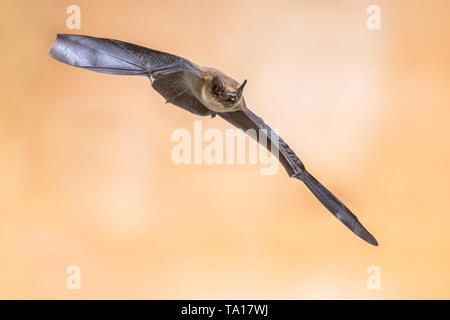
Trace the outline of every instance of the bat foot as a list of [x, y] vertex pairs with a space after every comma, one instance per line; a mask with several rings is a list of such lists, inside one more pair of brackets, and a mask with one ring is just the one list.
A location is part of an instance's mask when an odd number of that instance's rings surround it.
[[211, 111], [211, 118], [215, 118], [217, 114], [216, 113]]

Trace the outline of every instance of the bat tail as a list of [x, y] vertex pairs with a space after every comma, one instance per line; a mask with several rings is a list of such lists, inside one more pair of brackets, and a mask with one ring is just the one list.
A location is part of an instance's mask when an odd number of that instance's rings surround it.
[[128, 75], [147, 75], [148, 72], [142, 62], [128, 50], [124, 47], [125, 43], [115, 40], [105, 39], [79, 35], [62, 34], [58, 34], [56, 39], [48, 53], [58, 61], [74, 66], [87, 69], [98, 72], [111, 74]]
[[358, 220], [356, 216], [339, 200], [306, 170], [294, 176], [304, 182], [305, 184], [323, 205], [339, 220], [355, 234], [367, 242], [378, 247], [378, 243], [374, 236], [371, 235]]

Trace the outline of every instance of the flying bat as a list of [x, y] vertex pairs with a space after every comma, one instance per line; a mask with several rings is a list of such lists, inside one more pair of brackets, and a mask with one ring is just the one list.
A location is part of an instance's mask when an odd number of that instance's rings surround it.
[[247, 108], [243, 95], [243, 90], [247, 80], [241, 84], [216, 69], [197, 65], [182, 57], [117, 40], [78, 35], [59, 34], [49, 52], [52, 57], [66, 64], [103, 73], [123, 75], [136, 75], [149, 77], [153, 88], [165, 98], [167, 102], [182, 108], [196, 115], [213, 117], [217, 115], [246, 132], [253, 129], [256, 134], [256, 140], [260, 142], [263, 138], [273, 143], [267, 144], [267, 148], [276, 155], [290, 177], [298, 179], [303, 182], [324, 206], [339, 220], [353, 232], [361, 238], [374, 246], [378, 245], [377, 241], [363, 226], [356, 217], [345, 205], [306, 170], [304, 165], [291, 148], [259, 117]]

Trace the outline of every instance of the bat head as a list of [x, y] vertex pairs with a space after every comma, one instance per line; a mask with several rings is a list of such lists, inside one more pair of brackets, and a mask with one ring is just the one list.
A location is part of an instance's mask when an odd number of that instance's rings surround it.
[[210, 90], [213, 97], [225, 107], [227, 108], [232, 107], [239, 101], [243, 93], [243, 89], [248, 80], [245, 80], [240, 87], [236, 88], [232, 88], [226, 87], [220, 77], [216, 75], [212, 79], [210, 86]]

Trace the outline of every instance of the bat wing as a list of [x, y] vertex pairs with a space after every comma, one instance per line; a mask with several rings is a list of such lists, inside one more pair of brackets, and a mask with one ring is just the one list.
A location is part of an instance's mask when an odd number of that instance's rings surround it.
[[[186, 75], [184, 71], [175, 71], [173, 72], [156, 74], [152, 84], [153, 88], [161, 94], [166, 99], [166, 103], [170, 103], [176, 105], [197, 115], [204, 116], [210, 115], [211, 111], [202, 104], [193, 94], [191, 90], [186, 83]], [[191, 78], [191, 81], [202, 82], [200, 78]]]
[[195, 64], [183, 58], [178, 56], [117, 40], [79, 35], [59, 34], [49, 52], [52, 57], [64, 63], [74, 66], [98, 72], [111, 74], [148, 76], [152, 80], [152, 85], [167, 101], [198, 115], [209, 115], [210, 111], [194, 96], [186, 84], [187, 78], [197, 81], [201, 81], [201, 77]]
[[245, 131], [252, 129], [256, 131], [256, 137], [260, 143], [262, 137], [268, 141], [267, 146], [270, 151], [279, 157], [279, 160], [290, 176], [302, 180], [310, 190], [325, 207], [339, 220], [353, 232], [361, 238], [371, 244], [377, 246], [377, 241], [362, 225], [354, 214], [336, 197], [307, 171], [301, 161], [294, 152], [262, 119], [245, 107], [242, 111], [223, 113], [219, 113], [220, 116], [233, 125]]

